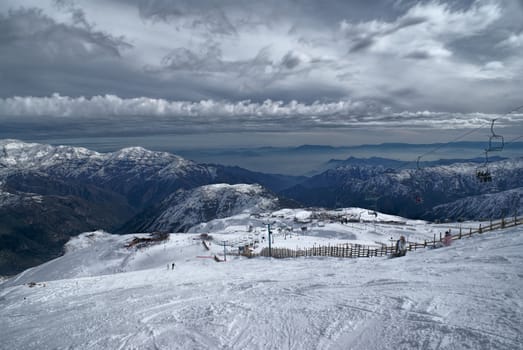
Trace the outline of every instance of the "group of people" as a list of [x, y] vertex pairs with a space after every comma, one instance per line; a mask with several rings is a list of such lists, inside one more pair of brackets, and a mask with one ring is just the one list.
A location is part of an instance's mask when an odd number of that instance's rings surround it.
[[492, 176], [488, 170], [484, 171], [478, 171], [477, 170], [476, 175], [480, 182], [491, 182], [492, 180]]
[[[406, 255], [407, 249], [407, 245], [406, 241], [405, 236], [401, 235], [399, 239], [396, 242], [395, 250], [393, 254], [392, 253], [392, 257], [401, 257]], [[450, 246], [452, 241], [452, 237], [450, 229], [446, 231], [444, 236], [441, 240], [441, 244], [444, 246]]]

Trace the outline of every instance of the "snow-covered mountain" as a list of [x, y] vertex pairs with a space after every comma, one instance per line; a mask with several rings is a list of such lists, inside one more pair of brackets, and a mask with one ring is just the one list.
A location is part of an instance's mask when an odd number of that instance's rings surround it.
[[62, 146], [55, 146], [33, 143], [27, 143], [15, 140], [0, 140], [0, 180], [7, 178], [13, 183], [20, 174], [41, 173], [64, 180], [93, 184], [99, 187], [103, 187], [126, 196], [132, 205], [142, 208], [163, 199], [168, 195], [181, 188], [187, 189], [214, 183], [257, 183], [276, 191], [297, 183], [301, 178], [297, 177], [257, 173], [235, 167], [199, 164], [170, 153], [150, 151], [140, 147], [131, 147], [109, 153], [100, 153], [78, 147]]
[[[183, 187], [193, 187], [213, 182], [216, 178], [216, 169], [203, 166], [166, 152], [153, 152], [140, 147], [130, 147], [115, 152], [102, 154], [82, 148], [65, 146], [54, 146], [31, 143], [25, 143], [14, 140], [5, 140], [0, 143], [3, 154], [0, 158], [0, 164], [4, 165], [0, 176], [4, 175], [37, 172], [64, 180], [93, 184], [99, 187], [107, 188], [127, 197], [131, 205], [140, 208], [148, 206], [151, 201], [162, 200], [166, 192], [170, 192]], [[11, 176], [10, 181], [17, 180]]]
[[[282, 192], [286, 196], [302, 203], [307, 206], [339, 207], [344, 206], [361, 206], [403, 216], [435, 219], [434, 212], [428, 214], [433, 207], [449, 203], [472, 196], [496, 193], [523, 187], [523, 157], [488, 163], [488, 170], [492, 176], [492, 182], [479, 182], [475, 172], [479, 170], [486, 170], [485, 166], [472, 162], [422, 168], [418, 169], [387, 169], [381, 166], [349, 165], [329, 170], [319, 175], [312, 177], [296, 186]], [[451, 213], [440, 210], [438, 219], [454, 218]], [[463, 217], [477, 218], [472, 211]], [[493, 199], [494, 195], [487, 198]]]
[[[256, 241], [256, 251], [267, 247], [268, 241], [261, 238], [266, 229], [264, 222], [270, 221], [274, 224], [273, 248], [290, 248], [373, 242], [389, 243], [389, 237], [403, 234], [414, 240], [432, 237], [433, 233], [462, 225], [478, 226], [479, 222], [439, 225], [376, 213], [377, 217], [362, 209], [349, 208], [335, 212], [296, 210], [282, 210], [258, 215], [239, 214], [234, 217], [215, 220], [214, 227], [223, 226], [205, 236], [211, 243], [204, 247], [198, 229], [192, 234], [171, 234], [166, 239], [138, 247], [130, 244], [140, 239], [148, 239], [148, 235], [113, 235], [100, 231], [85, 233], [68, 241], [65, 255], [24, 272], [0, 284], [0, 338], [5, 349], [367, 349], [520, 349], [523, 337], [522, 278], [523, 259], [520, 250], [523, 243], [523, 232], [520, 226], [456, 240], [450, 247], [412, 251], [402, 258], [391, 259], [376, 257], [359, 259], [312, 257], [286, 259], [250, 258], [234, 255], [238, 245]], [[314, 219], [336, 214], [359, 216], [365, 221], [345, 224]], [[276, 228], [292, 225], [296, 218], [296, 225], [307, 225], [307, 231], [280, 231]], [[213, 257], [225, 258], [222, 242], [226, 243], [226, 262], [216, 262]], [[374, 218], [377, 223], [363, 222]], [[212, 225], [202, 225], [207, 231]]]
[[129, 166], [117, 170], [122, 171], [134, 170], [132, 165], [143, 165], [151, 167], [150, 172], [156, 172], [166, 167], [171, 170], [184, 168], [195, 164], [178, 156], [165, 152], [156, 152], [147, 150], [141, 147], [129, 147], [110, 153], [100, 153], [80, 147], [64, 146], [53, 146], [44, 144], [30, 143], [9, 139], [0, 141], [0, 163], [4, 168], [22, 170], [41, 170], [50, 169], [56, 172], [62, 171], [67, 176], [71, 177], [88, 176], [109, 177], [115, 166], [125, 164]]
[[33, 169], [34, 170], [66, 163], [70, 161], [75, 162], [80, 162], [89, 158], [101, 160], [104, 155], [81, 147], [60, 146], [56, 146], [34, 143], [28, 143], [11, 139], [0, 140], [0, 169], [11, 170]]
[[259, 185], [238, 184], [234, 185], [224, 184], [212, 184], [188, 190], [180, 189], [166, 198], [157, 206], [151, 208], [124, 226], [121, 232], [183, 232], [197, 224], [219, 218], [229, 217], [241, 213], [252, 214], [275, 209], [280, 207], [279, 199], [274, 195]]
[[[474, 174], [482, 166], [472, 162], [413, 169], [389, 169], [375, 164], [385, 160], [375, 158], [368, 163], [345, 165], [310, 178], [257, 173], [236, 167], [195, 163], [170, 153], [150, 151], [140, 147], [131, 147], [109, 153], [100, 153], [77, 147], [44, 145], [4, 139], [0, 144], [0, 267], [0, 274], [11, 274], [60, 254], [63, 245], [70, 237], [82, 232], [100, 229], [122, 233], [150, 230], [185, 230], [200, 220], [205, 221], [242, 211], [244, 205], [249, 205], [244, 194], [240, 195], [237, 191], [216, 191], [215, 198], [223, 197], [223, 201], [211, 199], [201, 187], [216, 184], [259, 184], [275, 194], [281, 207], [311, 206], [332, 208], [353, 206], [368, 208], [407, 217], [435, 220], [484, 218], [485, 214], [468, 205], [467, 198], [487, 194], [482, 200], [482, 207], [496, 207], [491, 203], [506, 203], [496, 212], [513, 212], [510, 202], [502, 200], [506, 191], [523, 187], [523, 158], [488, 163], [494, 181], [481, 184]], [[253, 191], [249, 200], [255, 203], [266, 198], [266, 194]], [[285, 201], [284, 197], [291, 198], [294, 202]], [[487, 214], [494, 215], [496, 210]]]
[[167, 152], [153, 152], [140, 147], [132, 147], [109, 153], [98, 153], [83, 148], [64, 146], [54, 146], [3, 139], [0, 143], [0, 275], [11, 274], [60, 254], [64, 243], [71, 237], [85, 231], [100, 229], [115, 231], [138, 215], [145, 220], [150, 220], [152, 216], [143, 216], [170, 195], [181, 189], [187, 190], [214, 183], [258, 183], [270, 187], [281, 188], [282, 184], [292, 185], [297, 181], [293, 177], [255, 173], [240, 168], [198, 164]]

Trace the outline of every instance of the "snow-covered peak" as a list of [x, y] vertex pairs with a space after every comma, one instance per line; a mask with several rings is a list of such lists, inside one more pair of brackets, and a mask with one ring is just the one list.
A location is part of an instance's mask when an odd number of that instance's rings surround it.
[[[237, 184], [233, 185], [221, 183], [223, 184], [214, 184], [202, 186], [189, 191], [181, 191], [185, 192], [186, 202], [184, 206], [191, 208], [195, 208], [200, 206], [204, 203], [215, 202], [219, 207], [234, 209], [233, 211], [238, 212], [274, 208], [277, 198], [261, 186], [257, 184]], [[176, 198], [180, 193], [174, 195]]]
[[255, 195], [259, 195], [267, 191], [263, 187], [258, 184], [232, 184], [234, 185], [222, 183], [218, 184], [213, 184], [200, 187], [200, 192], [209, 196], [218, 196], [230, 191], [241, 194]]
[[142, 147], [128, 147], [114, 152], [100, 153], [81, 147], [65, 146], [54, 146], [45, 144], [29, 143], [16, 140], [0, 140], [0, 169], [10, 171], [24, 170], [45, 171], [51, 169], [55, 173], [68, 177], [76, 177], [80, 176], [89, 178], [100, 177], [104, 179], [108, 176], [115, 176], [122, 172], [146, 173], [150, 176], [168, 177], [186, 172], [188, 168], [197, 167], [196, 164], [181, 157], [167, 152], [150, 151]]
[[3, 140], [0, 144], [0, 164], [10, 168], [27, 169], [43, 167], [49, 167], [63, 162], [97, 158], [103, 157], [100, 153], [81, 147], [63, 146], [53, 146], [44, 144], [32, 143], [28, 143], [16, 140]]
[[166, 152], [159, 152], [151, 151], [139, 146], [133, 147], [128, 147], [108, 154], [108, 157], [115, 159], [154, 159], [164, 157], [168, 157], [172, 155]]
[[217, 218], [222, 218], [232, 216], [241, 213], [257, 213], [263, 211], [274, 209], [278, 207], [278, 198], [259, 185], [255, 184], [239, 184], [235, 185], [223, 184], [215, 184], [198, 187], [190, 190], [180, 190], [171, 195], [161, 203], [162, 210], [160, 214], [151, 220], [150, 224], [143, 228], [145, 232], [157, 231], [167, 231], [171, 232], [184, 231], [197, 224]]
[[13, 149], [21, 149], [31, 147], [42, 146], [40, 145], [42, 144], [25, 142], [20, 140], [14, 139], [1, 139], [0, 142], [0, 148]]

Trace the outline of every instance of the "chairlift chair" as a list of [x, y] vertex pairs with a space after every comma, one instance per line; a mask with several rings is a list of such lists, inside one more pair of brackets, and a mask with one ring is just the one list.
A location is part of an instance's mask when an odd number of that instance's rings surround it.
[[476, 176], [480, 182], [484, 183], [492, 181], [492, 176], [488, 168], [488, 153], [495, 151], [502, 151], [504, 147], [504, 139], [502, 135], [497, 135], [494, 131], [494, 124], [497, 119], [493, 119], [491, 123], [491, 134], [489, 137], [489, 142], [488, 147], [485, 151], [485, 163], [480, 167], [476, 171]]
[[488, 152], [497, 151], [502, 151], [504, 147], [504, 137], [500, 135], [495, 134], [493, 127], [496, 120], [497, 119], [493, 119], [491, 123], [491, 134], [489, 137], [489, 142], [488, 147], [486, 151]]
[[488, 150], [485, 150], [485, 162], [481, 166], [476, 169], [476, 176], [477, 178], [481, 183], [490, 182], [492, 181], [492, 176], [489, 170], [488, 165]]
[[476, 172], [476, 176], [480, 182], [484, 183], [485, 182], [491, 182], [492, 180], [492, 176], [488, 168], [481, 169], [477, 168], [479, 169]]

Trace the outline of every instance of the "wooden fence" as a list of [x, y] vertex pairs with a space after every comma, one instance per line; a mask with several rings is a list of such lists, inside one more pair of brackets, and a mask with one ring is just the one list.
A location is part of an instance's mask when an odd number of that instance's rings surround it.
[[259, 256], [269, 257], [270, 256], [277, 258], [303, 257], [312, 256], [318, 256], [341, 257], [349, 258], [366, 257], [373, 257], [390, 255], [392, 247], [383, 245], [379, 247], [375, 246], [354, 245], [346, 243], [348, 244], [321, 246], [303, 249], [271, 248], [270, 254], [268, 248], [264, 248], [258, 255]]
[[[480, 234], [491, 231], [496, 230], [504, 229], [512, 227], [519, 225], [523, 223], [522, 218], [515, 217], [507, 219], [503, 218], [495, 222], [491, 220], [489, 224], [484, 226], [480, 223], [477, 229], [469, 228], [467, 229], [459, 228], [459, 232], [451, 235], [452, 240], [463, 239], [461, 238], [470, 237], [475, 234]], [[437, 238], [436, 234], [431, 242], [426, 240], [422, 243], [409, 243], [409, 250], [420, 248], [433, 247], [442, 242], [443, 238], [441, 232]]]
[[[346, 243], [345, 244], [322, 246], [302, 249], [274, 248], [269, 252], [269, 248], [265, 248], [259, 253], [252, 253], [248, 255], [251, 257], [260, 256], [267, 257], [271, 256], [275, 258], [292, 258], [314, 256], [337, 257], [342, 258], [381, 257], [391, 255], [395, 252], [395, 244], [378, 246], [368, 246]], [[475, 234], [481, 234], [490, 231], [513, 227], [523, 223], [521, 218], [515, 217], [511, 219], [502, 219], [484, 226], [480, 225], [477, 229], [469, 228], [465, 230], [460, 228], [458, 233], [451, 235], [453, 241], [454, 240], [470, 237]], [[432, 241], [416, 242], [407, 242], [409, 251], [425, 248], [435, 247], [441, 244], [443, 238], [441, 232], [438, 238], [435, 234]]]

